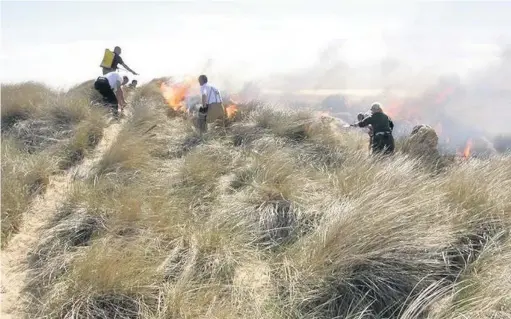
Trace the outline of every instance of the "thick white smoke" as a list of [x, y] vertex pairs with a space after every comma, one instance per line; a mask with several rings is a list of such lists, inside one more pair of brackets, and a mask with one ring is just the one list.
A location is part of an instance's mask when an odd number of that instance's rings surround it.
[[[312, 105], [351, 122], [355, 121], [357, 112], [366, 111], [372, 102], [379, 101], [396, 122], [396, 134], [409, 134], [415, 124], [426, 124], [435, 128], [440, 136], [440, 143], [455, 149], [463, 148], [469, 139], [492, 139], [498, 134], [511, 135], [511, 80], [511, 3], [428, 3], [419, 4], [414, 14], [398, 23], [399, 27], [382, 30], [379, 37], [372, 33], [370, 42], [362, 33], [352, 30], [356, 34], [361, 34], [360, 38], [342, 38], [333, 40], [318, 52], [316, 61], [287, 72], [270, 73], [265, 76], [247, 81], [244, 86], [236, 79], [243, 71], [227, 75], [215, 71], [215, 62], [208, 64], [208, 73], [217, 85], [225, 92], [235, 92], [242, 100], [257, 99], [298, 107]], [[368, 6], [358, 14], [379, 16]], [[355, 59], [358, 52], [365, 57], [381, 56], [379, 59]], [[286, 50], [284, 45], [275, 51]], [[374, 23], [381, 21], [381, 15]], [[297, 53], [289, 51], [290, 56]]]

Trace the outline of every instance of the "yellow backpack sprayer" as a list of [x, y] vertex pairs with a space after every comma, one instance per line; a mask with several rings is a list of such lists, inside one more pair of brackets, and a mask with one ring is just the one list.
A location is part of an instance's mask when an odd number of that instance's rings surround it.
[[102, 62], [101, 61], [100, 67], [105, 68], [111, 68], [112, 66], [113, 60], [115, 55], [114, 52], [108, 49], [105, 49], [104, 56]]

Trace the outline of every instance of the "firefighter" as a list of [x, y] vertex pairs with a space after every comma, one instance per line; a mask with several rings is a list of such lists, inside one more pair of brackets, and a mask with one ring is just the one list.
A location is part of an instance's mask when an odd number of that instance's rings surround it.
[[123, 91], [122, 86], [128, 83], [129, 80], [127, 76], [123, 76], [116, 72], [110, 72], [103, 76], [98, 77], [94, 84], [94, 88], [101, 94], [105, 103], [111, 107], [114, 115], [117, 116], [123, 109], [126, 104]]
[[137, 87], [138, 81], [134, 79], [128, 86], [130, 89], [135, 89]]
[[[369, 142], [368, 146], [369, 150], [369, 153], [371, 153], [372, 146], [373, 130], [371, 125], [368, 125], [366, 131], [369, 136]], [[369, 114], [360, 113], [357, 115], [357, 119], [359, 122], [361, 121], [367, 116], [369, 116]]]
[[379, 103], [373, 103], [370, 110], [372, 114], [350, 126], [357, 127], [366, 127], [371, 125], [373, 133], [371, 144], [372, 154], [382, 154], [386, 155], [393, 154], [395, 148], [394, 139], [392, 133], [394, 126], [394, 124], [390, 118], [383, 111]]
[[201, 133], [207, 131], [207, 123], [213, 123], [223, 125], [225, 125], [225, 111], [220, 93], [218, 89], [208, 83], [208, 79], [206, 75], [199, 75], [198, 81], [200, 85], [201, 105], [199, 109], [198, 119], [198, 123], [199, 129]]
[[131, 69], [128, 65], [126, 65], [120, 55], [121, 55], [121, 48], [117, 45], [114, 49], [113, 53], [113, 57], [111, 65], [109, 68], [107, 67], [102, 66], [103, 75], [105, 75], [110, 72], [115, 71], [117, 71], [118, 67], [119, 64], [123, 66], [126, 70], [130, 72], [134, 75], [138, 75], [138, 73], [137, 73]]

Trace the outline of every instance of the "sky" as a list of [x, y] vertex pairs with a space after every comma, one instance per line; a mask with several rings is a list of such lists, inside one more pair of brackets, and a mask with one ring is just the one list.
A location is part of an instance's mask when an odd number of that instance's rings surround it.
[[16, 82], [30, 80], [42, 82], [63, 89], [101, 75], [100, 63], [105, 49], [120, 45], [125, 63], [141, 75], [134, 77], [142, 83], [161, 76], [197, 75], [204, 72], [222, 79], [223, 83], [240, 83], [250, 80], [308, 71], [311, 67], [329, 69], [342, 63], [352, 69], [366, 70], [367, 76], [352, 77], [351, 81], [359, 86], [371, 82], [371, 73], [385, 61], [388, 68], [395, 62], [417, 72], [454, 72], [462, 76], [495, 62], [502, 50], [502, 45], [511, 42], [511, 2], [472, 1], [428, 2], [394, 1], [264, 1], [167, 1], [163, 2], [135, 1], [1, 1], [2, 83]]

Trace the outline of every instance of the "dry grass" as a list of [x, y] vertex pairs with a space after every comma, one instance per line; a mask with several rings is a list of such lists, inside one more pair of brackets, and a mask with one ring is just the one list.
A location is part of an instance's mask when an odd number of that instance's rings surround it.
[[57, 94], [46, 86], [42, 84], [34, 82], [23, 83], [10, 85], [2, 85], [1, 90], [1, 119], [2, 131], [10, 127], [18, 121], [30, 118], [38, 109], [40, 104]]
[[411, 158], [399, 152], [389, 159], [368, 158], [366, 136], [355, 132], [339, 132], [306, 114], [272, 110], [265, 107], [247, 108], [225, 132], [212, 130], [200, 138], [181, 117], [167, 117], [165, 104], [150, 87], [141, 87], [134, 102], [133, 117], [125, 124], [117, 139], [94, 169], [93, 178], [74, 182], [75, 189], [61, 208], [56, 219], [49, 221], [38, 246], [32, 251], [25, 306], [29, 317], [98, 318], [452, 318], [511, 318], [510, 246], [511, 212], [511, 158], [474, 159], [446, 167], [441, 172], [422, 159]]
[[58, 155], [60, 160], [59, 165], [59, 169], [67, 169], [75, 165], [84, 158], [88, 151], [91, 151], [100, 141], [103, 135], [103, 131], [106, 125], [102, 112], [90, 112], [85, 119], [76, 124], [73, 130], [73, 135], [59, 147]]
[[82, 83], [73, 87], [68, 90], [68, 95], [72, 95], [72, 96], [84, 98], [91, 101], [99, 101], [102, 99], [100, 94], [94, 89], [94, 85], [95, 79], [94, 79]]
[[49, 178], [56, 168], [53, 160], [49, 154], [43, 153], [32, 155], [21, 150], [14, 140], [2, 138], [2, 145], [1, 168], [2, 181], [1, 188], [2, 215], [1, 224], [1, 237], [2, 247], [5, 247], [10, 237], [18, 231], [22, 219], [22, 215], [30, 204], [31, 200], [37, 195], [43, 192], [49, 183]]
[[50, 175], [69, 168], [81, 161], [87, 153], [92, 150], [101, 138], [106, 124], [104, 111], [89, 107], [89, 96], [72, 91], [64, 93], [55, 92], [41, 84], [28, 82], [20, 84], [2, 86], [2, 248], [6, 245], [10, 236], [17, 231], [22, 220], [22, 215], [29, 206], [32, 198], [37, 195], [44, 192], [44, 187], [48, 184]]

